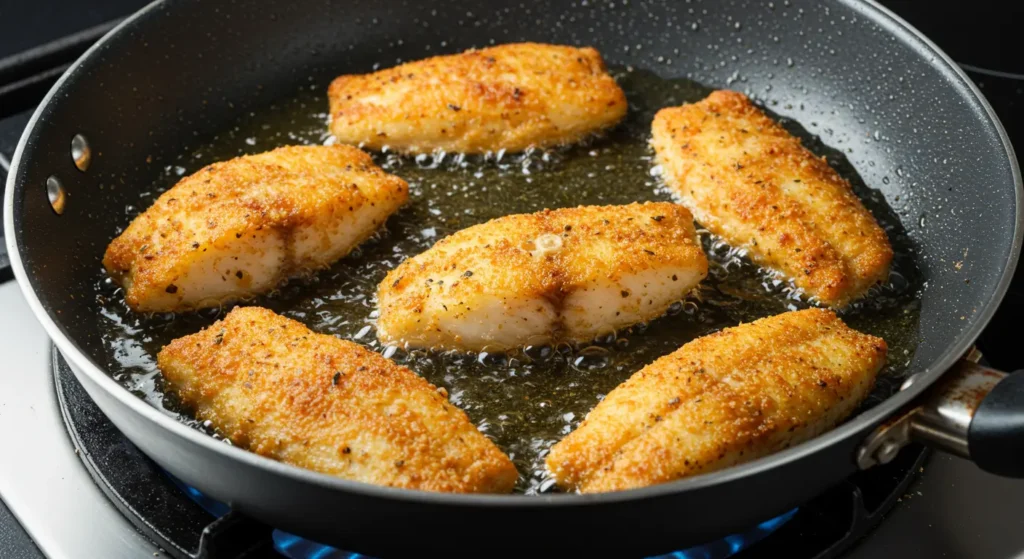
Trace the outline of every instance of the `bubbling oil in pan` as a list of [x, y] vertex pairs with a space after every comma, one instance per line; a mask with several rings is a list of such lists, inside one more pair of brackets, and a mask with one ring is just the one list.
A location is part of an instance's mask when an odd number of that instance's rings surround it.
[[[720, 241], [702, 234], [711, 270], [697, 295], [675, 304], [667, 316], [588, 345], [534, 348], [506, 355], [423, 352], [383, 346], [375, 339], [375, 288], [389, 270], [453, 232], [503, 215], [587, 204], [624, 204], [636, 201], [672, 199], [658, 179], [648, 142], [651, 118], [658, 109], [704, 98], [711, 90], [689, 80], [663, 79], [645, 71], [612, 69], [631, 102], [627, 120], [603, 138], [564, 150], [473, 158], [445, 155], [406, 158], [387, 153], [375, 155], [378, 164], [410, 183], [410, 203], [388, 220], [385, 230], [330, 268], [307, 280], [294, 281], [273, 294], [248, 303], [265, 306], [321, 332], [363, 344], [408, 367], [448, 391], [452, 402], [465, 410], [474, 423], [512, 457], [521, 475], [517, 492], [534, 493], [554, 490], [542, 466], [549, 447], [571, 431], [603, 396], [642, 367], [695, 338], [743, 322], [807, 306], [786, 282], [776, 280]], [[890, 283], [874, 291], [872, 297], [841, 314], [853, 328], [883, 337], [890, 346], [890, 359], [866, 407], [885, 399], [897, 389], [917, 345], [918, 297], [921, 281], [904, 229], [878, 192], [865, 188], [848, 163], [793, 123], [786, 123], [812, 150], [837, 164], [888, 232], [896, 253]], [[97, 298], [101, 305], [100, 324], [116, 379], [160, 410], [220, 438], [215, 430], [190, 418], [163, 388], [154, 357], [167, 342], [210, 325], [228, 308], [177, 315], [139, 315], [129, 311], [117, 286], [103, 276], [97, 279]], [[168, 167], [162, 182], [130, 209], [122, 226], [178, 180], [212, 162], [290, 144], [319, 144], [329, 141], [324, 87], [309, 87], [267, 109], [246, 117], [199, 149], [179, 156], [180, 166]]]

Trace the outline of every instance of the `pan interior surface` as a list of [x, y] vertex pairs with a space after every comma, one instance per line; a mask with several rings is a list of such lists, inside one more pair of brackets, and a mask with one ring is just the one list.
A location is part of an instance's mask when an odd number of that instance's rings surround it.
[[[251, 301], [307, 324], [311, 329], [360, 343], [381, 352], [447, 390], [451, 400], [513, 457], [520, 471], [519, 492], [535, 493], [554, 489], [542, 463], [549, 447], [577, 426], [602, 397], [647, 364], [698, 337], [745, 322], [808, 306], [786, 281], [773, 278], [719, 240], [705, 233], [702, 242], [711, 259], [711, 274], [696, 294], [677, 303], [667, 317], [578, 346], [537, 347], [505, 354], [409, 351], [378, 343], [375, 332], [375, 291], [386, 274], [404, 259], [427, 250], [437, 240], [466, 227], [505, 215], [587, 204], [626, 204], [637, 201], [673, 199], [659, 180], [648, 143], [652, 115], [660, 108], [703, 99], [711, 90], [689, 79], [662, 79], [651, 71], [616, 67], [614, 74], [632, 102], [629, 119], [606, 136], [569, 149], [474, 158], [442, 153], [414, 158], [379, 153], [377, 163], [410, 182], [411, 202], [388, 220], [387, 227], [353, 254], [307, 281], [295, 281], [277, 292]], [[841, 314], [851, 326], [886, 339], [892, 357], [865, 408], [884, 400], [899, 388], [916, 347], [921, 282], [911, 244], [898, 218], [879, 193], [863, 185], [840, 151], [829, 149], [795, 122], [786, 124], [848, 175], [891, 238], [897, 253], [889, 282]], [[165, 390], [154, 357], [170, 340], [199, 331], [227, 312], [228, 308], [176, 315], [138, 315], [127, 309], [119, 288], [102, 273], [96, 277], [95, 297], [102, 309], [97, 318], [108, 351], [108, 368], [125, 386], [149, 402], [218, 438], [221, 434], [193, 420]], [[211, 141], [176, 157], [163, 180], [125, 209], [123, 221], [137, 214], [180, 178], [212, 162], [286, 145], [331, 143], [324, 112], [325, 84], [315, 84], [227, 127]]]
[[[126, 331], [138, 327], [110, 306], [117, 297], [99, 284], [103, 248], [149, 196], [172, 183], [180, 168], [189, 173], [216, 157], [290, 142], [322, 141], [323, 86], [331, 77], [476, 46], [525, 40], [596, 46], [625, 81], [671, 77], [651, 90], [679, 84], [676, 102], [698, 99], [704, 87], [737, 89], [754, 97], [770, 111], [801, 126], [812, 148], [829, 156], [854, 183], [862, 181], [869, 206], [887, 226], [896, 248], [912, 262], [894, 296], [915, 294], [908, 322], [897, 329], [908, 336], [905, 358], [893, 351], [893, 362], [906, 368], [892, 374], [941, 373], [934, 366], [964, 351], [1001, 296], [1018, 248], [1017, 169], [999, 127], [964, 79], [914, 34], [867, 4], [837, 2], [581, 3], [497, 2], [483, 11], [472, 2], [343, 4], [325, 8], [320, 4], [203, 7], [200, 2], [170, 1], [156, 5], [91, 52], [59, 84], [22, 139], [8, 185], [8, 236], [16, 246], [21, 275], [57, 328], [51, 333], [64, 352], [81, 352], [89, 375], [114, 374], [141, 394], [155, 394], [147, 352], [180, 325], [196, 326], [210, 315], [176, 320], [146, 317], [147, 324], [167, 323], [164, 329], [111, 337], [111, 323]], [[435, 216], [437, 225], [397, 216], [389, 233], [322, 275], [320, 284], [286, 287], [279, 302], [314, 326], [326, 326], [331, 314], [349, 322], [335, 331], [353, 339], [366, 326], [347, 310], [317, 315], [324, 291], [345, 296], [331, 304], [349, 309], [366, 302], [366, 285], [347, 291], [348, 271], [391, 242], [407, 242], [412, 250], [436, 236], [490, 217], [482, 208], [473, 214]], [[622, 145], [604, 154], [601, 142], [573, 151], [530, 157], [538, 172], [556, 174], [580, 161], [609, 166], [630, 149], [632, 186], [615, 191], [624, 197], [642, 190], [649, 199], [664, 197], [640, 163], [644, 147], [630, 127], [641, 127], [651, 99], [636, 99]], [[707, 304], [651, 325], [645, 333], [625, 336], [630, 346], [605, 348], [638, 366], [668, 351], [636, 352], [636, 339], [686, 325], [690, 337], [712, 327], [692, 319], [705, 310], [739, 320], [741, 315]], [[616, 384], [610, 376], [586, 395], [574, 396], [568, 377], [581, 372], [567, 357], [561, 399], [591, 408], [596, 394]], [[97, 155], [87, 173], [77, 172], [68, 156], [69, 139], [82, 132]], [[53, 213], [42, 186], [56, 174], [68, 190], [65, 213]], [[431, 170], [408, 161], [394, 163], [397, 174], [417, 177], [423, 201], [429, 198]], [[494, 163], [454, 170], [465, 188], [484, 186], [474, 172], [497, 177], [504, 172]], [[500, 213], [538, 209], [541, 200], [507, 194], [491, 209]], [[521, 491], [540, 491], [542, 482], [529, 463], [519, 463], [526, 476]], [[863, 414], [858, 423], [875, 422], [891, 410], [891, 400]], [[546, 425], [545, 442], [582, 416]], [[562, 206], [590, 201], [585, 193], [563, 191]], [[621, 177], [628, 171], [584, 166], [587, 173]], [[471, 370], [509, 372], [485, 358]], [[432, 375], [416, 366], [421, 356], [405, 356], [413, 370]], [[525, 182], [520, 159], [510, 173]], [[249, 131], [268, 123], [274, 135]], [[761, 309], [779, 311], [778, 297]], [[601, 203], [633, 201], [596, 196]], [[350, 293], [364, 293], [362, 300], [346, 300]], [[587, 355], [581, 366], [605, 357]], [[490, 434], [502, 428], [491, 421]]]

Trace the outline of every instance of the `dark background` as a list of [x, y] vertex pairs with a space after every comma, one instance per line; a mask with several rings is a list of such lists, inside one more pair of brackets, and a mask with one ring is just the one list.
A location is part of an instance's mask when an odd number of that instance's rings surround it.
[[108, 21], [127, 15], [150, 2], [138, 0], [1, 0], [0, 5], [0, 58], [8, 56]]
[[[1019, 28], [1024, 21], [1024, 4], [1012, 1], [976, 0], [966, 2], [907, 0], [881, 0], [881, 4], [891, 9], [938, 43], [940, 47], [959, 63], [996, 70], [1024, 74], [1024, 59]], [[128, 14], [150, 2], [142, 0], [3, 0], [0, 4], [0, 58], [69, 34]]]

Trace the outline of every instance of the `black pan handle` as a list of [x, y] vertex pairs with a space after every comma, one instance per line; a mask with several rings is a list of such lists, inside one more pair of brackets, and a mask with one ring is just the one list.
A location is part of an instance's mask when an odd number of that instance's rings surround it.
[[1006, 376], [996, 384], [988, 394], [983, 397], [974, 414], [968, 430], [968, 441], [970, 457], [980, 468], [995, 474], [1012, 477], [1024, 477], [1024, 370], [1019, 370]]
[[858, 450], [857, 461], [861, 469], [891, 461], [903, 446], [911, 442], [919, 442], [973, 461], [985, 471], [1005, 477], [1024, 477], [1024, 370], [1008, 374], [979, 364], [980, 354], [973, 350], [970, 355], [958, 362], [934, 387], [872, 433]]

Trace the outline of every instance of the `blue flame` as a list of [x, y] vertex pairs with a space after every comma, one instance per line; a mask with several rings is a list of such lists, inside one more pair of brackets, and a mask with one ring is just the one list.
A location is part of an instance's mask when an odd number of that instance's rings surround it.
[[716, 541], [696, 546], [657, 557], [656, 559], [723, 559], [736, 554], [760, 541], [777, 530], [794, 517], [799, 509], [793, 509], [788, 512], [759, 524], [745, 533], [731, 535]]
[[[732, 556], [762, 540], [793, 518], [798, 509], [794, 509], [779, 516], [759, 524], [743, 534], [734, 534], [718, 540], [649, 559], [724, 559]], [[282, 556], [291, 559], [373, 559], [369, 556], [340, 550], [279, 530], [274, 530], [272, 535], [275, 548]], [[230, 512], [230, 507], [203, 494], [198, 490], [183, 483], [168, 473], [169, 478], [187, 495], [212, 515], [219, 517]]]

